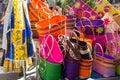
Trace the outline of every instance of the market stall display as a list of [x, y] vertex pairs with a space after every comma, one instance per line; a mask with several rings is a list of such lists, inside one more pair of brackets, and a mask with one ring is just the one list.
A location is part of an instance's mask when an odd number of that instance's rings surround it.
[[[2, 60], [3, 68], [1, 68], [5, 74], [9, 73], [20, 74], [24, 74], [23, 76], [24, 80], [29, 79], [34, 80], [36, 76], [36, 80], [78, 80], [82, 79], [86, 80], [93, 79], [98, 80], [102, 79], [109, 80], [110, 78], [114, 80], [119, 80], [120, 78], [120, 39], [120, 11], [117, 5], [115, 8], [115, 4], [118, 4], [119, 0], [8, 0], [10, 1], [4, 0], [4, 4], [5, 2], [7, 7], [4, 11], [2, 8], [4, 6], [0, 4], [0, 18], [3, 11], [6, 13], [0, 19], [5, 23], [1, 25], [0, 21], [0, 40], [2, 41], [0, 49], [3, 54], [4, 59]], [[35, 72], [35, 76], [30, 76], [26, 78], [26, 71], [31, 71], [34, 70], [33, 75]]]

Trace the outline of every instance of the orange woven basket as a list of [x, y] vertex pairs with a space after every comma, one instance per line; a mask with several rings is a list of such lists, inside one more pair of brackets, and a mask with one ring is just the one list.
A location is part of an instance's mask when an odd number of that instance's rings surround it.
[[51, 34], [55, 37], [58, 38], [56, 37], [60, 34], [65, 34], [66, 18], [66, 17], [62, 15], [57, 15], [55, 16], [54, 16], [49, 19], [47, 19], [40, 21], [36, 24], [36, 28], [38, 33], [39, 38], [42, 39], [42, 36], [46, 34]]

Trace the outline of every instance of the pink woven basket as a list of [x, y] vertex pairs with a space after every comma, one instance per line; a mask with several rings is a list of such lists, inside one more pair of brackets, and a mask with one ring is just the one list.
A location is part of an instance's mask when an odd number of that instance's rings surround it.
[[[63, 56], [62, 51], [61, 51], [59, 46], [57, 42], [53, 37], [53, 36], [49, 34], [50, 35], [44, 35], [44, 38], [42, 42], [41, 43], [41, 47], [40, 45], [39, 52], [40, 56], [50, 62], [57, 63], [61, 63], [63, 60]], [[46, 54], [43, 54], [43, 50], [45, 53]]]

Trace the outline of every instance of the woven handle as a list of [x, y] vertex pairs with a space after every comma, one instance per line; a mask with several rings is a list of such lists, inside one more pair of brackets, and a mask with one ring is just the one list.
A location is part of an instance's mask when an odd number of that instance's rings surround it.
[[98, 43], [96, 43], [94, 47], [94, 56], [96, 60], [96, 55], [97, 51], [96, 50], [97, 46], [99, 46], [101, 50], [102, 56], [104, 56], [104, 52], [102, 46]]
[[91, 53], [92, 51], [92, 47], [91, 43], [87, 42], [87, 44], [90, 50]]
[[[62, 10], [59, 6], [55, 5], [52, 10], [54, 12], [55, 14], [56, 15], [62, 15]], [[56, 14], [54, 11], [58, 12]]]
[[[113, 41], [109, 41], [111, 42], [107, 42], [107, 47], [106, 47], [109, 52], [110, 55], [116, 57], [118, 56], [117, 51], [117, 44]], [[114, 49], [115, 53], [114, 51], [115, 54], [114, 55], [110, 53], [114, 53], [110, 51], [113, 50], [113, 47], [111, 46], [114, 46]], [[110, 44], [110, 45], [109, 46], [109, 44]], [[110, 48], [109, 49], [109, 47], [110, 47]], [[112, 48], [111, 49], [111, 47], [112, 47]]]
[[[95, 41], [95, 34], [93, 25], [91, 21], [90, 21], [91, 20], [85, 17], [80, 18], [83, 19], [87, 19], [85, 20], [89, 21], [89, 23], [91, 24], [86, 26], [89, 27], [92, 31], [94, 38]], [[83, 27], [84, 34], [85, 36], [85, 27], [82, 22], [82, 20], [78, 21], [80, 22], [82, 27]], [[91, 26], [92, 26], [92, 27], [91, 28]], [[85, 38], [85, 37], [84, 36], [84, 38]]]
[[53, 39], [52, 40], [52, 44], [50, 48], [49, 46], [50, 49], [46, 57], [44, 58], [47, 59], [49, 57], [53, 49], [54, 45], [54, 39], [52, 35], [51, 34], [47, 35], [47, 36], [43, 44], [40, 45], [42, 45], [44, 46], [42, 47], [47, 46], [48, 37], [49, 38]]
[[73, 36], [72, 34], [74, 34], [74, 36], [77, 42], [76, 45], [78, 46], [75, 48], [78, 48], [79, 44], [79, 38], [75, 32], [79, 32], [77, 30], [73, 30], [71, 33], [70, 38], [74, 37]]
[[[105, 30], [105, 36], [107, 43], [108, 41], [107, 34]], [[114, 33], [111, 33], [113, 38], [114, 41], [116, 39]], [[110, 28], [109, 27], [110, 31], [114, 31]]]
[[[42, 48], [42, 54], [44, 54], [44, 60], [44, 64], [42, 64], [46, 67], [46, 59], [48, 58], [45, 58], [46, 56], [45, 55], [45, 51], [43, 45], [40, 45], [40, 48]], [[46, 71], [46, 68], [41, 67], [40, 68], [39, 70], [43, 73]], [[41, 59], [40, 59], [40, 63], [41, 63]], [[40, 58], [40, 55], [39, 57]]]

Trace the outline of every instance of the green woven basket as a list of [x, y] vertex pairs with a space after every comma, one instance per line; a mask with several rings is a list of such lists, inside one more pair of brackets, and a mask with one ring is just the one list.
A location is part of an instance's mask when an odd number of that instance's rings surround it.
[[38, 70], [40, 77], [44, 80], [59, 80], [61, 77], [61, 64], [57, 64], [46, 61], [42, 58], [39, 58], [38, 65], [39, 63], [39, 69]]

